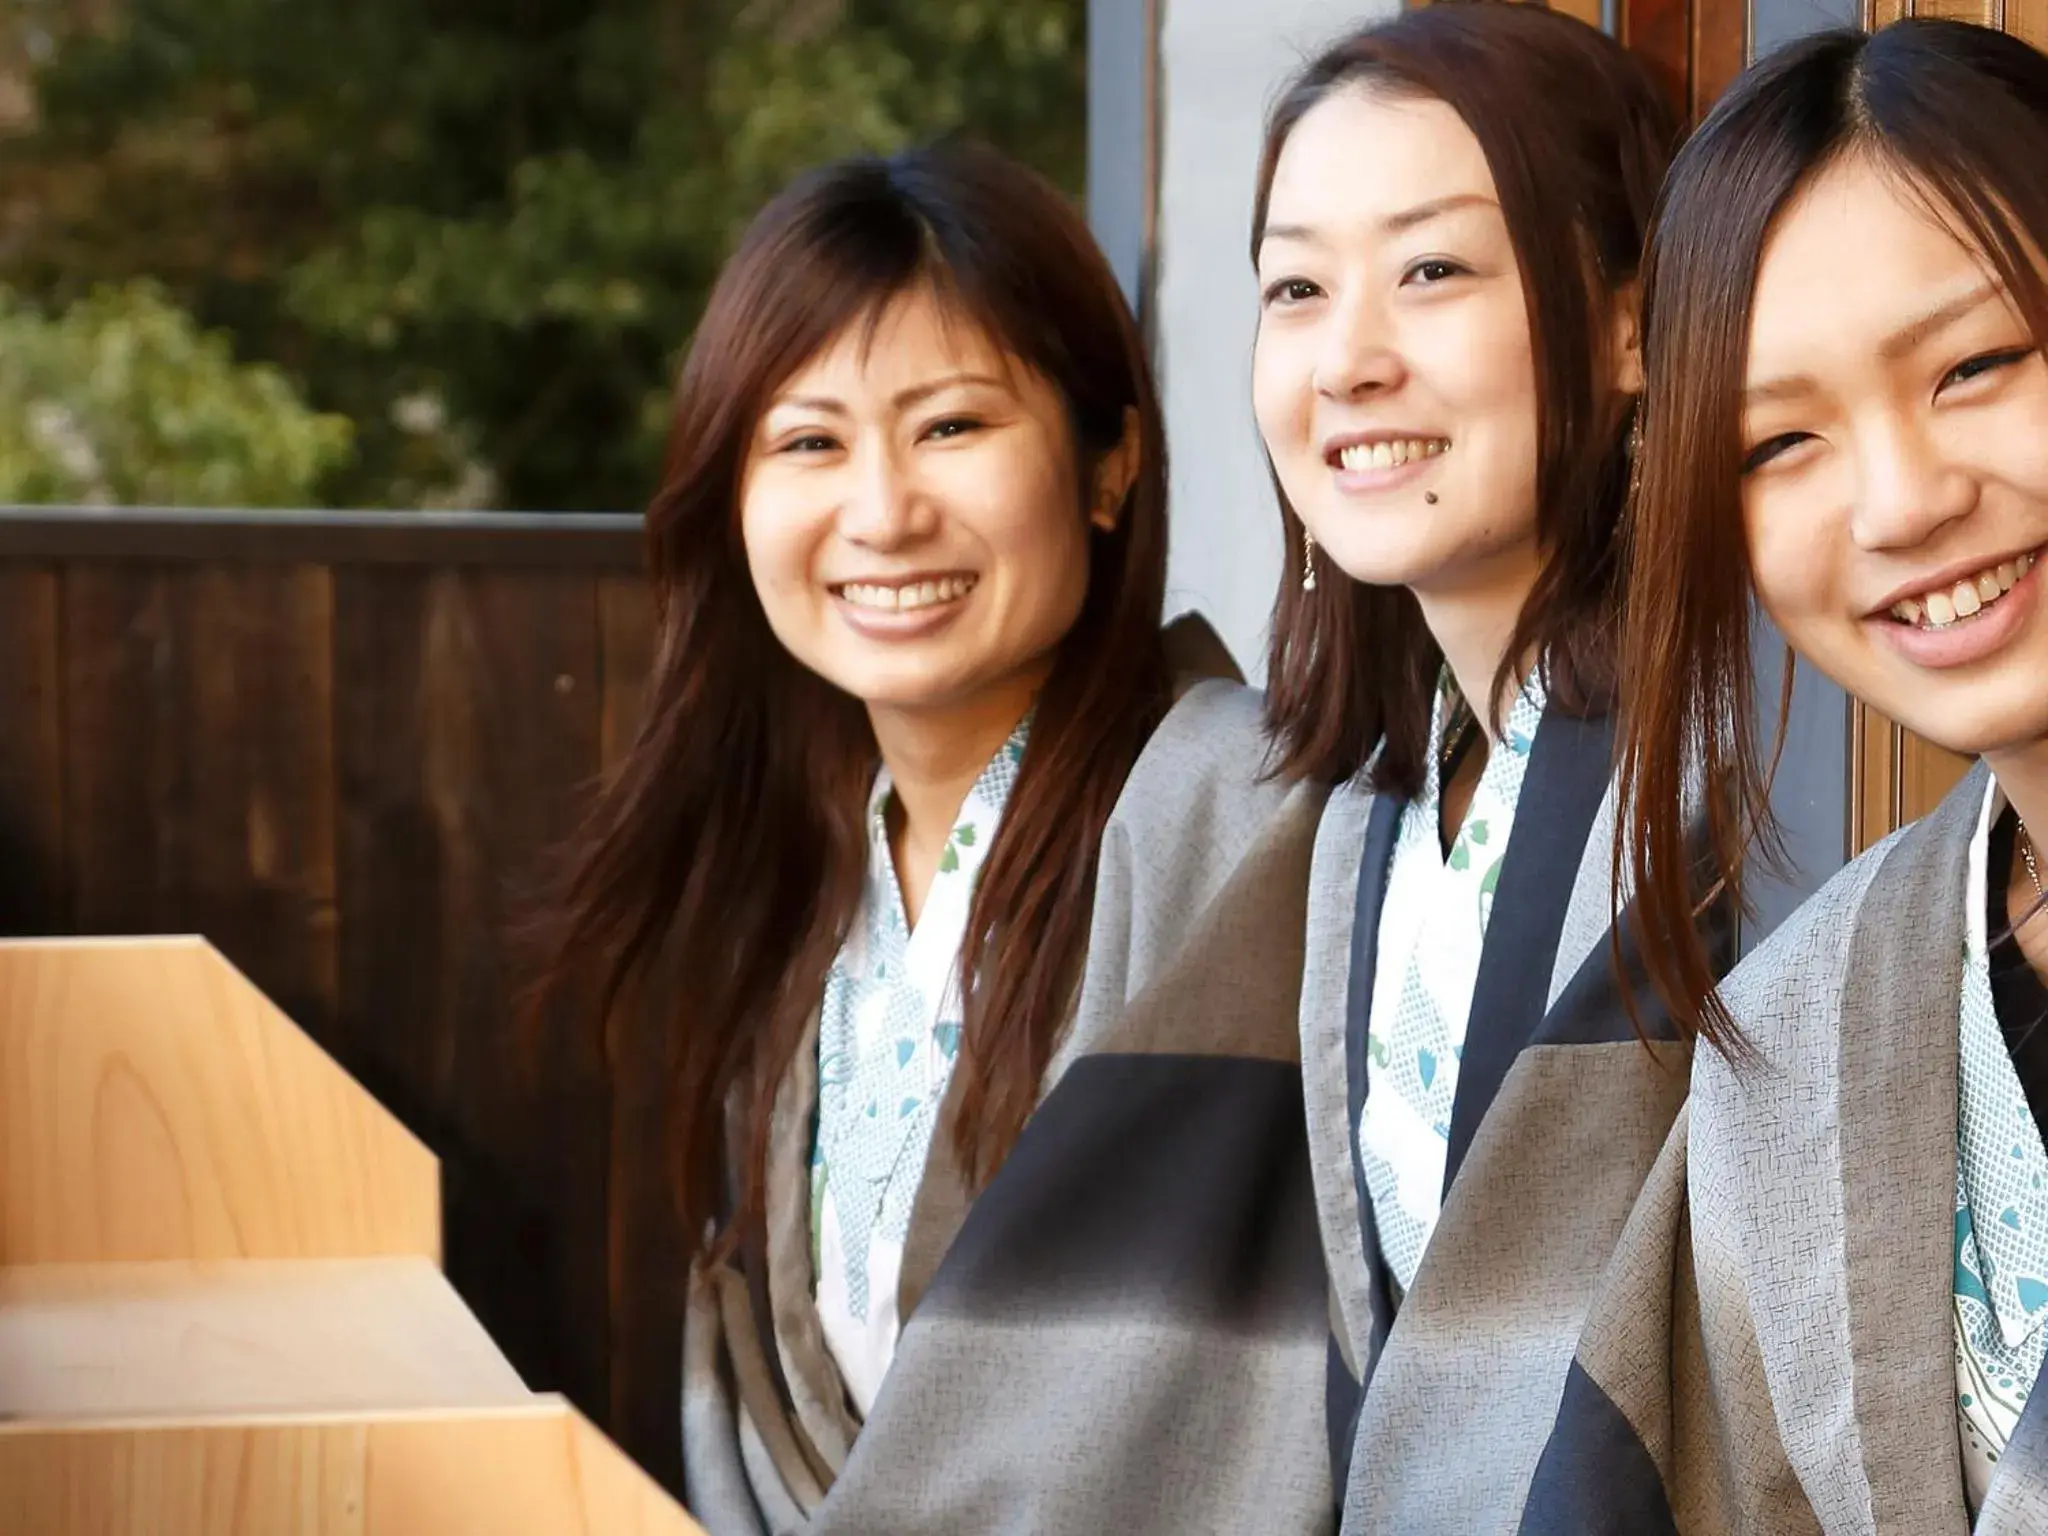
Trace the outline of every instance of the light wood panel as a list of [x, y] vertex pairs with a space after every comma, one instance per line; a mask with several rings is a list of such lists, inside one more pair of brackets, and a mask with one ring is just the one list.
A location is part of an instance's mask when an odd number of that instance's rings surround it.
[[350, 1419], [316, 1416], [171, 1425], [139, 1424], [60, 1429], [34, 1425], [0, 1425], [0, 1532], [7, 1536], [701, 1536], [699, 1528], [640, 1471], [560, 1400], [546, 1398], [530, 1409], [427, 1416], [405, 1415]]
[[2037, 47], [2048, 48], [2048, 0], [1864, 0], [1864, 22], [1867, 28], [1877, 28], [1907, 16], [1943, 17], [2001, 29], [2022, 38]]
[[430, 1153], [202, 939], [0, 942], [0, 1264], [321, 1258], [410, 1253], [439, 1262], [438, 1170]]
[[1851, 737], [1850, 852], [1860, 852], [1898, 828], [1930, 812], [1969, 769], [1972, 760], [1947, 751], [1907, 731], [1858, 702], [1851, 705]]
[[2048, 49], [2048, 0], [2002, 0], [2001, 22], [2004, 29], [2024, 39], [2036, 47]]
[[0, 1269], [0, 1419], [82, 1420], [227, 1413], [462, 1408], [515, 1405], [531, 1401], [527, 1389], [436, 1267], [424, 1258], [335, 1261], [58, 1265]]
[[[1536, 3], [1544, 8], [1561, 12], [1596, 28], [1601, 27], [1603, 21], [1601, 0], [1526, 0], [1526, 3]], [[1429, 4], [1433, 0], [1404, 0], [1411, 9]]]
[[1937, 17], [1996, 27], [1999, 23], [2003, 0], [1866, 0], [1866, 27], [1875, 28], [1906, 16]]
[[1697, 124], [1750, 61], [1752, 38], [1749, 0], [1689, 0], [1691, 73], [1688, 101], [1689, 120]]
[[1602, 25], [1602, 0], [1547, 0], [1548, 8], [1562, 12], [1596, 28]]

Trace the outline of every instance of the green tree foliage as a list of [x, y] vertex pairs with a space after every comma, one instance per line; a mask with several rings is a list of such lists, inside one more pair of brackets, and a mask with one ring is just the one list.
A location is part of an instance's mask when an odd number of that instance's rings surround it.
[[991, 140], [1077, 190], [1085, 151], [1084, 0], [354, 0], [122, 0], [96, 26], [67, 25], [75, 0], [5, 0], [55, 39], [35, 77], [40, 121], [1, 144], [0, 277], [51, 305], [103, 283], [149, 274], [208, 325], [228, 328], [243, 356], [275, 362], [359, 428], [356, 456], [322, 488], [329, 500], [405, 506], [450, 496], [468, 464], [474, 493], [510, 507], [597, 509], [639, 505], [652, 486], [672, 367], [738, 226], [793, 171], [824, 158], [960, 132]]
[[325, 474], [347, 459], [352, 433], [346, 418], [309, 411], [284, 376], [268, 365], [237, 365], [225, 337], [205, 334], [150, 285], [100, 290], [52, 320], [20, 304], [0, 288], [0, 502], [244, 506], [304, 505]]

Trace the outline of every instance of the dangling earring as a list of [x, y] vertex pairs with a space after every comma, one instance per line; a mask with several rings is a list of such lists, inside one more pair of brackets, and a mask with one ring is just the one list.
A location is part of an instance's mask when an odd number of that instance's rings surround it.
[[1315, 563], [1316, 544], [1313, 537], [1304, 524], [1303, 533], [1303, 566], [1301, 588], [1306, 593], [1314, 593], [1317, 589], [1317, 575]]
[[1637, 498], [1640, 484], [1645, 411], [1643, 397], [1638, 396], [1631, 412], [1631, 422], [1626, 447], [1628, 470], [1628, 483], [1627, 500], [1632, 505]]

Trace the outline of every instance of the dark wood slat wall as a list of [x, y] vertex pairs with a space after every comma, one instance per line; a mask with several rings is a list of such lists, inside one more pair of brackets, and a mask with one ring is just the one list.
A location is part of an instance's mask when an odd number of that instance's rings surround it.
[[[663, 1278], [682, 1275], [681, 1229], [675, 1217], [672, 1165], [664, 1132], [665, 1060], [621, 1054], [613, 1063], [606, 1221], [612, 1272], [617, 1283], [610, 1299], [613, 1342], [610, 1401], [613, 1432], [625, 1443], [644, 1448], [649, 1470], [679, 1486], [681, 1470], [676, 1416], [681, 1390], [681, 1316], [675, 1291]], [[600, 582], [598, 596], [603, 652], [607, 659], [600, 724], [603, 760], [614, 763], [629, 747], [642, 716], [640, 705], [653, 659], [652, 611], [639, 582], [615, 576]], [[629, 1031], [619, 1050], [652, 1051], [657, 1037], [651, 1031]]]
[[540, 857], [570, 826], [592, 782], [633, 737], [649, 662], [651, 615], [628, 519], [560, 519], [551, 531], [487, 519], [417, 531], [307, 518], [250, 533], [196, 517], [190, 541], [152, 521], [125, 548], [117, 530], [64, 528], [0, 513], [0, 932], [15, 934], [203, 932], [434, 1149], [443, 1161], [448, 1274], [532, 1386], [563, 1391], [672, 1487], [679, 1481], [680, 1274], [657, 1084], [642, 1063], [608, 1063], [601, 1032], [572, 1005], [522, 1031], [514, 1014], [527, 964], [512, 929], [535, 890]]
[[135, 565], [61, 568], [61, 689], [65, 774], [65, 923], [78, 932], [135, 932], [166, 928], [236, 936], [237, 962], [290, 1013], [310, 1021], [332, 1016], [336, 997], [332, 752], [327, 697], [331, 674], [327, 574], [316, 568], [248, 569]]
[[402, 1114], [419, 1124], [446, 1164], [447, 1271], [513, 1358], [551, 1356], [555, 1383], [584, 1403], [606, 1399], [605, 1318], [604, 1160], [609, 1138], [600, 1053], [566, 1028], [517, 1037], [510, 1005], [519, 980], [505, 947], [522, 876], [570, 824], [578, 789], [597, 770], [600, 669], [595, 581], [534, 572], [352, 569], [337, 574], [335, 603], [339, 676], [376, 682], [338, 692], [335, 730], [343, 809], [340, 839], [343, 989], [338, 1023], [345, 1059]]
[[58, 577], [53, 568], [26, 564], [0, 568], [0, 932], [36, 933], [64, 907], [64, 789], [60, 697]]

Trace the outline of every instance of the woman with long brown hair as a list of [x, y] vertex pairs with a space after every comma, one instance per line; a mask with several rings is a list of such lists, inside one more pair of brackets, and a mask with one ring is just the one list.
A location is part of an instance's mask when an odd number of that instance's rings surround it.
[[[1673, 1499], [1662, 1529], [2007, 1534], [2048, 1528], [2048, 1412], [2037, 1389], [2048, 1348], [2048, 917], [2041, 913], [2048, 803], [2048, 613], [2038, 561], [2048, 545], [2048, 59], [2015, 38], [1956, 22], [1910, 21], [1798, 42], [1756, 68], [1719, 105], [1674, 166], [1646, 269], [1647, 419], [1624, 657], [1627, 869], [1653, 978], [1678, 1020], [1713, 1044], [1696, 1055], [1689, 1133], [1671, 1152], [1689, 1199], [1689, 1261], [1671, 1265], [1679, 1311], [1662, 1381], [1610, 1351], [1616, 1401], [1657, 1460]], [[1771, 847], [1767, 767], [1752, 729], [1752, 597], [1798, 654], [1869, 707], [1980, 763], [1937, 810], [1848, 865], [1719, 986], [1690, 929], [1697, 863], [1679, 811], [1688, 781], [1721, 785], [1703, 856], [1733, 894]]]
[[1590, 1294], [1685, 1093], [1684, 1044], [1625, 1008], [1609, 940], [1615, 613], [1623, 595], [1618, 539], [1636, 389], [1635, 279], [1650, 210], [1679, 129], [1649, 72], [1598, 30], [1534, 6], [1438, 4], [1358, 32], [1307, 65], [1277, 102], [1264, 149], [1252, 236], [1262, 307], [1253, 366], [1253, 403], [1280, 497], [1290, 567], [1277, 604], [1266, 710], [1283, 773], [1327, 789], [1310, 862], [1299, 1020], [1320, 1225], [1334, 1291], [1331, 1432], [1348, 1531], [1513, 1531], [1545, 1497], [1539, 1465]]
[[[1329, 1508], [1318, 1399], [1322, 1304], [1291, 1032], [1128, 1007], [1276, 803], [1230, 720], [1245, 704], [1189, 675], [1228, 669], [1213, 635], [1160, 633], [1166, 534], [1163, 428], [1138, 331], [1084, 225], [1047, 183], [993, 153], [954, 148], [837, 164], [802, 178], [757, 216], [716, 286], [681, 373], [665, 481], [647, 516], [659, 635], [645, 725], [599, 798], [566, 888], [557, 976], [590, 964], [615, 1027], [653, 1031], [670, 1067], [672, 1143], [690, 1245], [683, 1440], [688, 1501], [713, 1533], [1317, 1530]], [[1169, 643], [1208, 659], [1176, 674]]]

